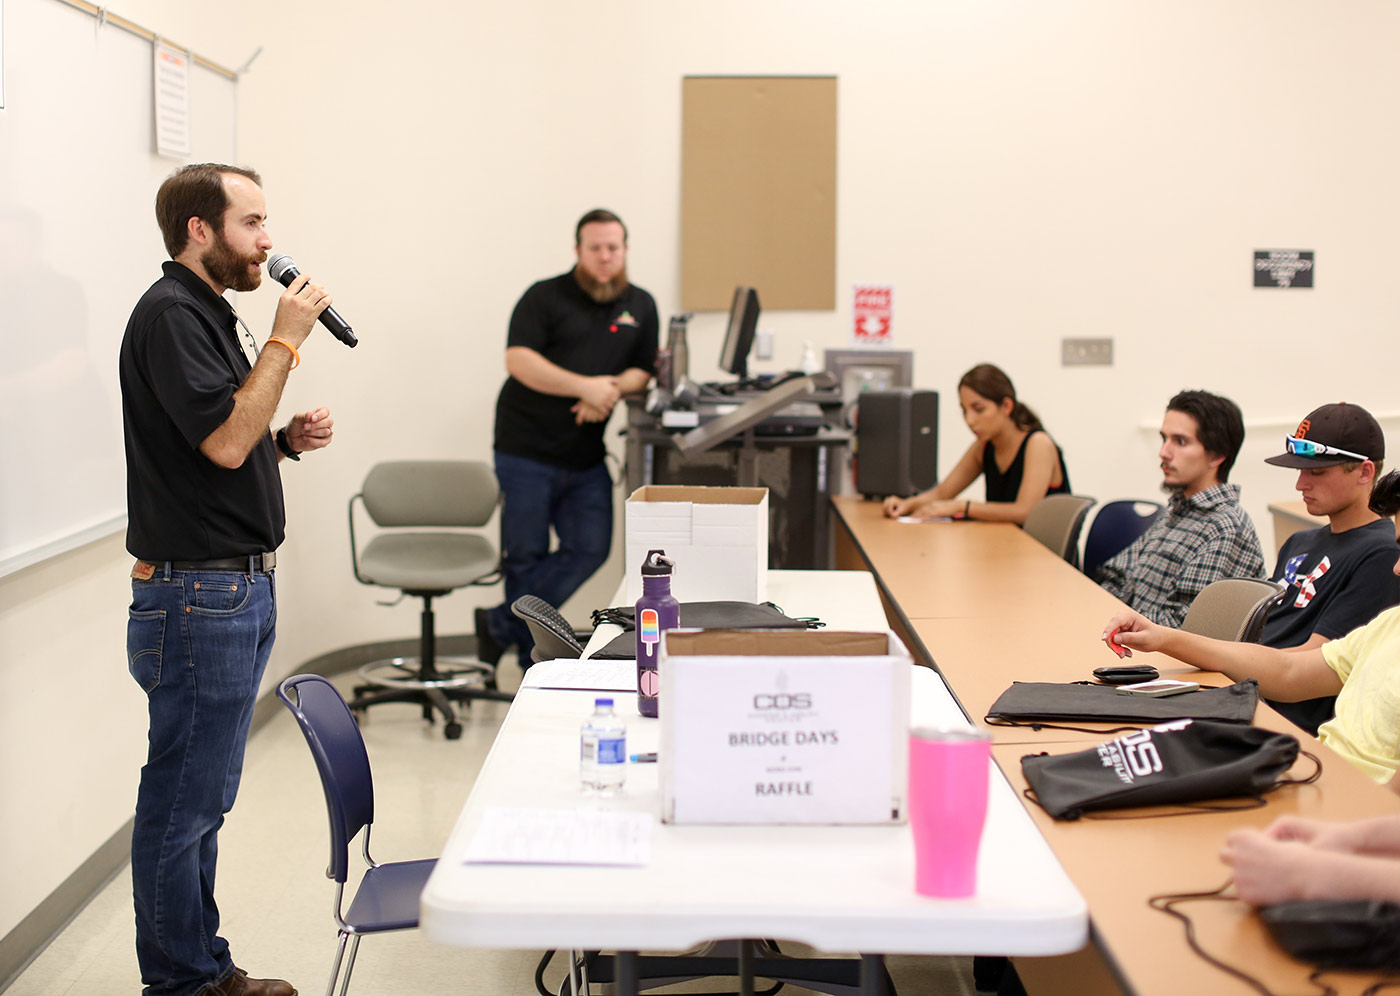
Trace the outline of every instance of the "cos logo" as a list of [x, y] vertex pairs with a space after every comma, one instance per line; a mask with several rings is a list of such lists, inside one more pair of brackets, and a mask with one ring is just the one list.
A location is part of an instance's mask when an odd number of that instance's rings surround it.
[[1147, 776], [1161, 771], [1163, 766], [1160, 756], [1151, 739], [1151, 731], [1144, 730], [1139, 733], [1126, 736], [1120, 740], [1126, 761], [1131, 771], [1138, 776]]
[[753, 707], [757, 710], [772, 710], [805, 709], [811, 708], [812, 702], [810, 693], [777, 693], [773, 694], [758, 694], [753, 697]]

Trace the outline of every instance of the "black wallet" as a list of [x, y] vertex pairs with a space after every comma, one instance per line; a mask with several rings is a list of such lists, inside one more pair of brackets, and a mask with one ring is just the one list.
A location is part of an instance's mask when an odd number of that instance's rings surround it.
[[1113, 665], [1096, 668], [1093, 672], [1094, 677], [1102, 683], [1112, 685], [1121, 685], [1153, 680], [1160, 677], [1159, 671], [1154, 666], [1143, 664], [1133, 665]]

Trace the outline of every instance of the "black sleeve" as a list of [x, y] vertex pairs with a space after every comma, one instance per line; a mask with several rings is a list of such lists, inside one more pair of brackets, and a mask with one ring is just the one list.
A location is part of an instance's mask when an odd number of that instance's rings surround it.
[[508, 332], [507, 347], [526, 347], [544, 355], [548, 344], [549, 310], [541, 284], [537, 283], [529, 288], [518, 302], [512, 314]]

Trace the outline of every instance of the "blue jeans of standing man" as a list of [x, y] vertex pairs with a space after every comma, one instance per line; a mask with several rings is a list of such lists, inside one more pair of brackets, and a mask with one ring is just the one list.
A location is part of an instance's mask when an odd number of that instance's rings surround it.
[[141, 773], [132, 844], [132, 873], [137, 932], [137, 954], [146, 994], [153, 996], [191, 996], [207, 984], [222, 981], [234, 968], [227, 941], [218, 936], [219, 914], [214, 898], [218, 832], [236, 797], [256, 695], [275, 637], [275, 589], [272, 573], [173, 571], [167, 563], [148, 581], [134, 580], [127, 643], [129, 672], [147, 694], [149, 716], [148, 759]]
[[[606, 560], [611, 548], [613, 516], [613, 483], [603, 461], [584, 470], [572, 470], [498, 451], [494, 454], [496, 474], [503, 494], [501, 521], [506, 602], [491, 611], [488, 617], [491, 633], [500, 645], [515, 644], [522, 668], [529, 665], [533, 641], [525, 624], [511, 613], [509, 607], [520, 595], [535, 595], [558, 609]], [[558, 547], [551, 553], [551, 526], [558, 537]]]

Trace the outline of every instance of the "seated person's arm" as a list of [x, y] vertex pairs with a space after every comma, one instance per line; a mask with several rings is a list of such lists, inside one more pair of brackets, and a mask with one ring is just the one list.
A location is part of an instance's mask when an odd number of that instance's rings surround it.
[[1252, 556], [1241, 536], [1231, 533], [1220, 532], [1207, 540], [1183, 563], [1174, 583], [1171, 603], [1155, 619], [1158, 623], [1179, 628], [1185, 618], [1191, 603], [1208, 584], [1227, 578], [1244, 576], [1263, 577], [1262, 557], [1256, 550]]
[[889, 517], [910, 516], [923, 516], [932, 517], [950, 515], [962, 511], [964, 503], [960, 501], [955, 503], [949, 501], [975, 481], [982, 474], [982, 444], [974, 442], [945, 479], [933, 488], [908, 498], [888, 497], [884, 503], [884, 511]]
[[1058, 453], [1048, 433], [1036, 432], [1030, 436], [1027, 445], [1023, 477], [1015, 502], [973, 502], [968, 511], [969, 517], [984, 521], [1013, 522], [1022, 526], [1033, 507], [1046, 496], [1058, 466]]
[[1400, 902], [1400, 859], [1334, 850], [1296, 839], [1281, 839], [1268, 832], [1236, 830], [1228, 836], [1220, 858], [1232, 868], [1235, 887], [1241, 899], [1257, 906], [1297, 900], [1386, 900]]
[[1116, 629], [1115, 640], [1130, 652], [1134, 650], [1161, 652], [1200, 669], [1223, 673], [1235, 681], [1253, 678], [1259, 682], [1260, 692], [1264, 697], [1281, 701], [1296, 701], [1339, 694], [1343, 681], [1325, 661], [1321, 650], [1287, 651], [1255, 644], [1216, 640], [1153, 623], [1133, 610], [1123, 610], [1110, 620], [1105, 630], [1105, 639]]

